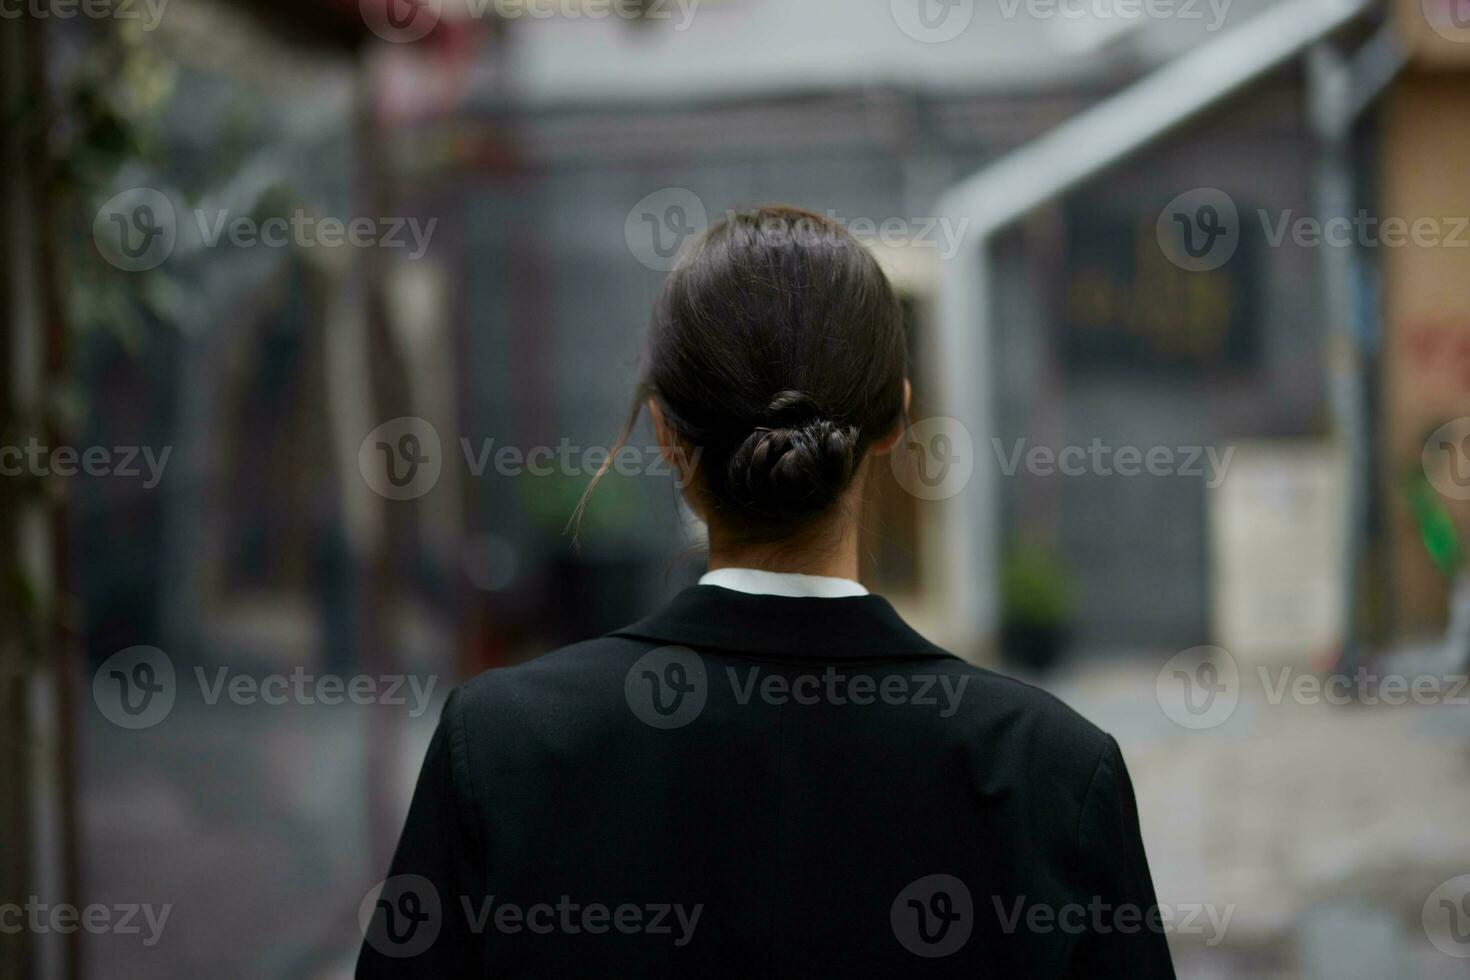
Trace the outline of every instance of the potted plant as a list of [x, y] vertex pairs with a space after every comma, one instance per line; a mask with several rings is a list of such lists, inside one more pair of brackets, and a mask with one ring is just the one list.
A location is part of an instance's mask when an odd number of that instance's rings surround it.
[[1065, 650], [1069, 640], [1072, 611], [1070, 595], [1065, 570], [1049, 548], [1019, 545], [1008, 550], [1003, 560], [1001, 579], [1001, 641], [1003, 655], [1008, 662], [1035, 672], [1043, 672], [1054, 666]]
[[1431, 562], [1444, 578], [1448, 589], [1447, 627], [1444, 642], [1446, 664], [1470, 665], [1470, 570], [1466, 569], [1465, 552], [1458, 527], [1443, 498], [1422, 468], [1416, 468], [1407, 481], [1408, 502], [1422, 543]]

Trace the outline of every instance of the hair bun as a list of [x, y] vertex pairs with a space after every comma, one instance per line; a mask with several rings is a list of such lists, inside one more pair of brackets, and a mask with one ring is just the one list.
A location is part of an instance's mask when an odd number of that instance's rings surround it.
[[804, 392], [792, 390], [784, 390], [777, 393], [771, 400], [766, 408], [765, 417], [769, 427], [799, 425], [818, 418], [820, 414], [820, 410], [812, 398]]
[[763, 516], [779, 520], [804, 516], [823, 510], [833, 502], [853, 476], [858, 430], [819, 417], [820, 411], [810, 397], [800, 392], [788, 390], [779, 392], [768, 405], [766, 417], [769, 424], [757, 427], [728, 458], [728, 487], [733, 497], [743, 506]]

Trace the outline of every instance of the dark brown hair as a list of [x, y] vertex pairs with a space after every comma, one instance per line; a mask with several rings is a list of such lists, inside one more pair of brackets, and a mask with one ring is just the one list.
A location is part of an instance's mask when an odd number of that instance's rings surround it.
[[774, 540], [790, 535], [831, 507], [851, 481], [868, 448], [902, 418], [907, 360], [902, 308], [875, 258], [841, 226], [815, 213], [794, 207], [772, 206], [732, 213], [697, 240], [667, 279], [653, 309], [646, 345], [644, 373], [619, 444], [625, 441], [646, 398], [655, 399], [666, 425], [699, 454], [693, 487], [722, 531], [745, 538]]

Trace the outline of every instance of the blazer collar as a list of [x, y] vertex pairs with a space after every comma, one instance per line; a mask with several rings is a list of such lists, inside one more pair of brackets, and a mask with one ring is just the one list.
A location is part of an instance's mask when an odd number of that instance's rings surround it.
[[954, 656], [929, 642], [905, 623], [883, 597], [872, 595], [836, 598], [792, 597], [740, 593], [713, 585], [688, 587], [649, 617], [607, 635], [744, 654], [829, 660], [884, 660]]

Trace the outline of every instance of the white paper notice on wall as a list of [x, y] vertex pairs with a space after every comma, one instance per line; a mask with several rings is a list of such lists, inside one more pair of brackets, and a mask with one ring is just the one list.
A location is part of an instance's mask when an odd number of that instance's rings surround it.
[[1293, 440], [1238, 442], [1222, 485], [1206, 490], [1212, 574], [1212, 624], [1214, 642], [1245, 662], [1293, 663], [1321, 667], [1331, 663], [1339, 646], [1344, 599], [1346, 475], [1344, 454], [1334, 442]]

